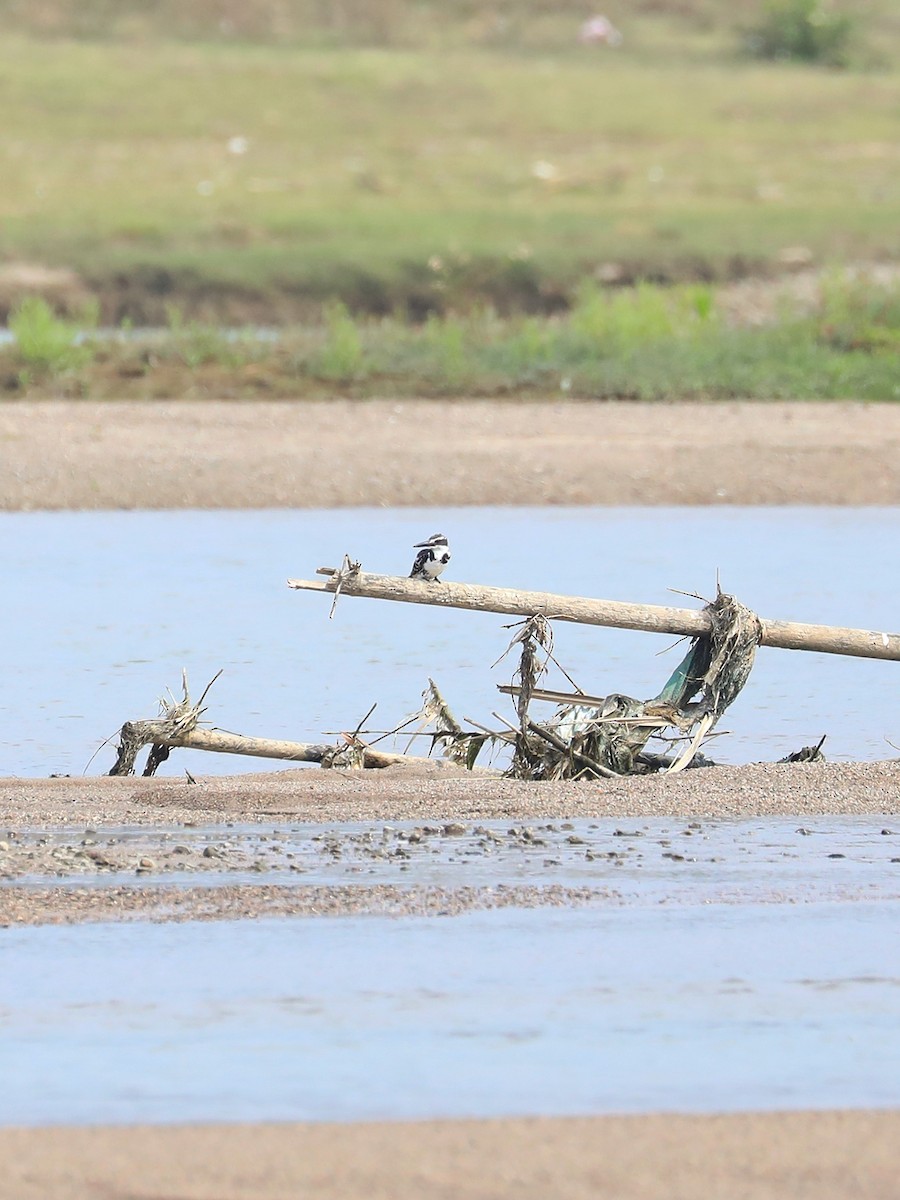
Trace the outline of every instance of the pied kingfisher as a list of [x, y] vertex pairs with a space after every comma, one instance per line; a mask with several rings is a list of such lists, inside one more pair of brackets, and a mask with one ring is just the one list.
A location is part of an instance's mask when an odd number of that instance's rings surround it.
[[409, 577], [430, 582], [439, 582], [438, 577], [445, 568], [451, 557], [446, 536], [437, 532], [425, 541], [415, 544], [415, 548], [419, 551], [416, 557]]

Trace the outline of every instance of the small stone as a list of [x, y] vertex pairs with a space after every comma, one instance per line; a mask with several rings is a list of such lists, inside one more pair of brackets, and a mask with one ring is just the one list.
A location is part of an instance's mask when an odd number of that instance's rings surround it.
[[97, 850], [89, 850], [85, 852], [86, 856], [98, 866], [116, 866], [115, 861], [106, 856], [103, 851]]
[[464, 835], [467, 831], [466, 826], [457, 822], [452, 822], [443, 825], [441, 832], [445, 836], [459, 836]]
[[149, 870], [155, 868], [155, 861], [148, 857], [142, 857], [139, 862], [139, 867]]

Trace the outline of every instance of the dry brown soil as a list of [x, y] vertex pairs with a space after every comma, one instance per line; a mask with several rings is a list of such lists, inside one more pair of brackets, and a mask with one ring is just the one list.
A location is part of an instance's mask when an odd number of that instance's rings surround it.
[[0, 509], [216, 508], [574, 504], [900, 504], [900, 405], [845, 403], [724, 403], [652, 404], [617, 402], [337, 401], [322, 402], [212, 401], [101, 402], [82, 401], [10, 402], [0, 405]]

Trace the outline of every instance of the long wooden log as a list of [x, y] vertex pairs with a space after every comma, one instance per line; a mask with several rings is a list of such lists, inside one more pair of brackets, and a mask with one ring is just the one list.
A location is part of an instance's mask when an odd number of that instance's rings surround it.
[[263, 738], [228, 733], [223, 731], [198, 728], [187, 732], [170, 735], [155, 735], [154, 742], [172, 747], [303, 762], [321, 762], [323, 758], [332, 748], [325, 745], [299, 743], [286, 740]]
[[196, 728], [192, 730], [173, 734], [157, 733], [152, 735], [152, 743], [181, 748], [301, 762], [320, 762], [331, 748], [325, 745], [299, 743], [286, 740], [262, 738], [233, 734], [217, 730]]
[[[361, 572], [341, 579], [341, 596], [379, 599], [522, 616], [542, 614], [549, 618], [576, 623], [692, 637], [710, 631], [709, 619], [702, 611], [449, 582], [428, 582]], [[761, 618], [762, 646], [900, 661], [900, 634], [775, 620]], [[327, 581], [288, 579], [289, 588], [332, 594], [336, 585], [330, 577]], [[334, 577], [336, 568], [319, 568], [318, 574]]]

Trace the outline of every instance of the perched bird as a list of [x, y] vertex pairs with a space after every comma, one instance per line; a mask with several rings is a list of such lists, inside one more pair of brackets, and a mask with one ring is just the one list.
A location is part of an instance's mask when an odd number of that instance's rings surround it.
[[430, 582], [437, 582], [439, 576], [446, 566], [451, 557], [446, 536], [437, 532], [425, 541], [414, 545], [419, 552], [416, 557], [409, 577]]

